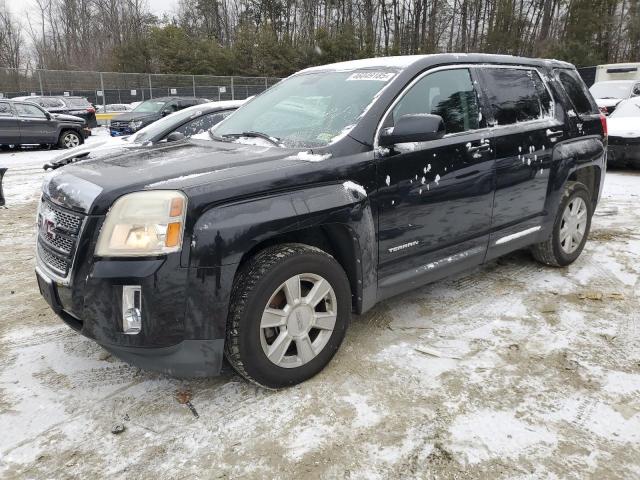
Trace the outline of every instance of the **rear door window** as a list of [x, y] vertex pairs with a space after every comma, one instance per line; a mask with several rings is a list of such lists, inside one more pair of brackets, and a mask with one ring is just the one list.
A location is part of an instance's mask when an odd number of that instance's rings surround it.
[[196, 134], [205, 132], [217, 124], [233, 112], [233, 110], [229, 110], [223, 111], [214, 112], [200, 116], [200, 117], [193, 119], [179, 127], [174, 131], [182, 133], [186, 136], [189, 137]]
[[393, 126], [402, 115], [424, 113], [438, 115], [443, 118], [447, 133], [457, 133], [480, 128], [480, 112], [478, 100], [469, 70], [460, 68], [439, 71], [428, 74], [412, 86], [391, 111], [391, 116], [385, 120], [385, 126]]
[[0, 116], [9, 116], [13, 115], [13, 113], [10, 106], [8, 102], [0, 102]]
[[591, 99], [591, 95], [583, 81], [574, 70], [560, 69], [556, 71], [558, 78], [569, 98], [577, 114], [588, 115], [598, 113], [597, 105]]
[[537, 71], [532, 69], [500, 68], [482, 68], [482, 74], [485, 80], [485, 86], [488, 104], [493, 114], [494, 125], [502, 126], [548, 118], [552, 116], [553, 100], [546, 86]]

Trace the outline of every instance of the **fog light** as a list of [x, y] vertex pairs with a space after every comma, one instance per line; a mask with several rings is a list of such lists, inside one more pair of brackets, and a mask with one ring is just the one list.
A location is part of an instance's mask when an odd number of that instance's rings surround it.
[[138, 334], [141, 330], [142, 317], [141, 308], [141, 286], [123, 286], [122, 299], [123, 332], [126, 334], [133, 335]]

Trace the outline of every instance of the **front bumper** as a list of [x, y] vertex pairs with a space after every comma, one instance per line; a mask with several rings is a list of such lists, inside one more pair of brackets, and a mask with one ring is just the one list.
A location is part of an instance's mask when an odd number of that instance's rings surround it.
[[[39, 212], [36, 271], [40, 292], [56, 314], [72, 328], [125, 360], [141, 367], [181, 376], [217, 375], [223, 362], [223, 351], [230, 294], [237, 265], [209, 266], [190, 265], [190, 253], [188, 249], [163, 256], [121, 259], [96, 257], [94, 253], [104, 216], [86, 215], [55, 204], [47, 197], [43, 197]], [[139, 308], [141, 323], [135, 333], [126, 328], [125, 319], [130, 320], [131, 306], [125, 293], [140, 292], [134, 296], [133, 308]], [[184, 245], [191, 245], [188, 236], [184, 240]]]
[[157, 348], [129, 348], [110, 345], [101, 345], [108, 351], [125, 362], [147, 370], [160, 372], [174, 377], [185, 378], [208, 377], [219, 375], [222, 369], [224, 353], [224, 338], [214, 340], [185, 340], [173, 346]]
[[[223, 364], [227, 300], [210, 292], [216, 275], [198, 276], [197, 269], [190, 275], [190, 269], [179, 267], [179, 257], [152, 260], [96, 261], [89, 268], [89, 273], [83, 272], [85, 265], [80, 263], [72, 285], [61, 284], [51, 279], [46, 270], [36, 269], [41, 294], [60, 318], [75, 331], [95, 341], [115, 356], [138, 367], [179, 377], [205, 377], [219, 375]], [[124, 285], [140, 285], [142, 292], [142, 328], [139, 334], [130, 335], [123, 332], [122, 291]]]

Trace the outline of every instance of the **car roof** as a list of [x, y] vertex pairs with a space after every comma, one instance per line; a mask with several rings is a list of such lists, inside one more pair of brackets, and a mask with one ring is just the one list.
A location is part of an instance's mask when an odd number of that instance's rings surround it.
[[[11, 99], [4, 98], [0, 99], [0, 101], [7, 101], [11, 103], [28, 103], [39, 106], [39, 105], [34, 102], [29, 100], [29, 99], [34, 98], [34, 97], [16, 97]], [[39, 98], [37, 97], [35, 97], [35, 98]]]
[[203, 100], [205, 99], [199, 97], [183, 96], [167, 96], [165, 97], [157, 97], [144, 100], [145, 101], [162, 101], [164, 102], [174, 100]]
[[188, 107], [179, 112], [184, 112], [204, 110], [208, 112], [219, 110], [223, 110], [227, 109], [238, 108], [248, 100], [234, 100], [232, 101], [224, 101], [208, 102]]
[[470, 53], [450, 53], [446, 54], [414, 55], [378, 57], [348, 61], [312, 67], [303, 70], [298, 73], [304, 73], [316, 71], [346, 71], [359, 69], [380, 68], [393, 68], [403, 70], [413, 66], [425, 67], [434, 66], [439, 64], [468, 63], [510, 64], [515, 65], [539, 66], [546, 65], [558, 68], [574, 68], [573, 64], [557, 60], [537, 59], [507, 55], [482, 54]]

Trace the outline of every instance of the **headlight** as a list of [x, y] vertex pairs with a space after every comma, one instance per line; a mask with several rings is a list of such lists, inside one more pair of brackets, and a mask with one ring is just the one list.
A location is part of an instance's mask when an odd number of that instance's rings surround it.
[[130, 129], [135, 130], [139, 129], [142, 126], [143, 122], [141, 121], [130, 121], [128, 125]]
[[145, 191], [124, 195], [115, 202], [109, 211], [100, 232], [95, 253], [99, 256], [143, 256], [165, 254], [181, 250], [187, 203], [187, 197], [179, 191]]

